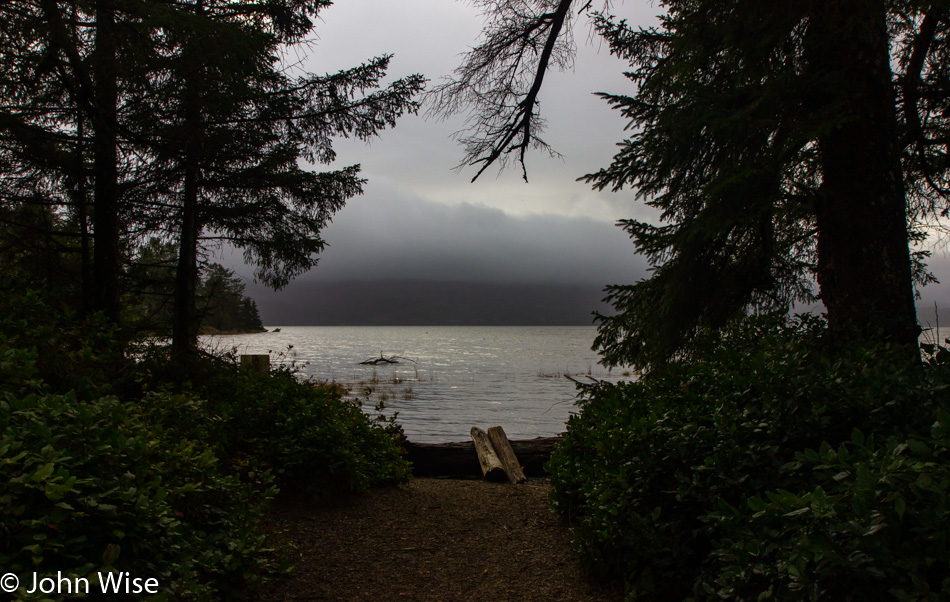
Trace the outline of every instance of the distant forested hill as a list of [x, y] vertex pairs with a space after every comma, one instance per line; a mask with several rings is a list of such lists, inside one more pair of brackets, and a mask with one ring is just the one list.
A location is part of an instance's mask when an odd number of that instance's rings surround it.
[[292, 283], [279, 294], [252, 283], [250, 291], [259, 304], [265, 323], [279, 325], [484, 325], [495, 326], [518, 325], [593, 325], [593, 311], [607, 312], [610, 308], [603, 303], [602, 286], [565, 284], [391, 281], [315, 282], [302, 280]]
[[[125, 311], [124, 320], [138, 330], [146, 330], [163, 334], [171, 331], [173, 304], [172, 299], [176, 259], [174, 245], [153, 240], [141, 248], [130, 271], [130, 280], [139, 285], [124, 298]], [[256, 302], [245, 294], [245, 281], [231, 270], [211, 261], [202, 265], [196, 289], [198, 328], [203, 332], [252, 332], [264, 330]]]

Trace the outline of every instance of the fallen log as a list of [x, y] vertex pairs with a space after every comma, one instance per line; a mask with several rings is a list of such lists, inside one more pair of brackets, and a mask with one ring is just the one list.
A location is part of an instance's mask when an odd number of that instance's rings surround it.
[[[413, 465], [413, 476], [422, 477], [480, 478], [482, 475], [473, 441], [441, 443], [416, 443], [406, 440], [403, 444], [407, 452], [407, 458]], [[520, 463], [524, 474], [530, 477], [546, 476], [544, 466], [557, 444], [561, 441], [561, 437], [540, 437], [527, 440], [511, 440], [510, 444]]]
[[508, 480], [508, 476], [504, 466], [496, 454], [486, 433], [481, 429], [477, 427], [471, 427], [471, 437], [474, 443], [475, 449], [482, 473], [486, 480], [494, 482], [502, 482]]
[[518, 458], [512, 449], [511, 445], [502, 427], [499, 426], [488, 428], [487, 435], [493, 449], [498, 458], [501, 462], [509, 481], [513, 484], [518, 484], [526, 482], [527, 478], [522, 471]]

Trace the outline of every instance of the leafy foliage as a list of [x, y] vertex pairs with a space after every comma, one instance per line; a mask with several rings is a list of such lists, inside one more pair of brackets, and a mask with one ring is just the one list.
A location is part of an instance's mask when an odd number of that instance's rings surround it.
[[[114, 365], [115, 356], [97, 354], [100, 335], [88, 337], [83, 327], [65, 328], [35, 296], [18, 303], [20, 314], [7, 314], [0, 330], [0, 363], [4, 375], [0, 396], [0, 511], [3, 520], [0, 560], [12, 572], [36, 571], [86, 577], [100, 571], [116, 570], [157, 578], [166, 595], [194, 597], [241, 596], [275, 563], [267, 554], [260, 516], [275, 491], [266, 472], [244, 481], [224, 470], [210, 442], [169, 433], [166, 417], [196, 418], [200, 403], [192, 397], [153, 393], [137, 400], [124, 400], [108, 393], [112, 388], [95, 381]], [[61, 373], [57, 379], [46, 379], [50, 373]]]
[[263, 330], [263, 325], [255, 301], [244, 295], [245, 287], [243, 280], [232, 271], [216, 263], [211, 263], [204, 268], [197, 294], [200, 303], [199, 312], [200, 323], [205, 327], [220, 331], [231, 331], [246, 332]]
[[[774, 583], [790, 583], [789, 570], [778, 568], [813, 556], [814, 579], [826, 586], [840, 568], [819, 562], [829, 540], [805, 537], [796, 530], [797, 523], [783, 514], [806, 507], [818, 485], [832, 498], [838, 513], [834, 525], [873, 519], [873, 511], [851, 502], [864, 496], [896, 512], [894, 492], [901, 491], [907, 505], [916, 500], [923, 524], [947, 510], [939, 491], [905, 489], [917, 469], [909, 446], [922, 450], [914, 441], [925, 442], [939, 411], [945, 411], [950, 380], [950, 353], [942, 350], [924, 369], [909, 368], [905, 356], [889, 347], [828, 352], [822, 343], [823, 324], [810, 319], [786, 326], [781, 319], [763, 318], [744, 322], [718, 339], [706, 339], [694, 360], [670, 363], [637, 382], [585, 386], [579, 414], [570, 419], [566, 436], [551, 461], [554, 506], [572, 521], [584, 559], [599, 570], [624, 576], [629, 596], [687, 597], [695, 584], [697, 598], [735, 591], [753, 599]], [[927, 566], [936, 563], [922, 551], [937, 545], [923, 529], [909, 522], [899, 535], [910, 539], [899, 547], [911, 555], [901, 567], [918, 571], [906, 578], [926, 581]], [[898, 480], [885, 479], [869, 491], [867, 478], [828, 478], [839, 473], [859, 474], [858, 463], [879, 471], [891, 455], [904, 463]], [[777, 505], [754, 521], [731, 509], [746, 508], [756, 495]], [[861, 431], [867, 449], [830, 458], [827, 453], [851, 442], [854, 429]], [[765, 550], [743, 590], [737, 583], [751, 574], [749, 555], [738, 554], [740, 543]], [[863, 561], [838, 548], [838, 559], [853, 569]], [[860, 548], [867, 556], [898, 550], [886, 542], [877, 548]], [[869, 560], [869, 566], [885, 566], [886, 556]], [[930, 478], [939, 484], [943, 468], [935, 468]], [[935, 458], [941, 457], [934, 442], [927, 443]], [[906, 588], [904, 577], [889, 584]]]
[[240, 372], [235, 363], [208, 358], [195, 372], [194, 385], [175, 392], [159, 383], [166, 367], [155, 353], [135, 364], [122, 359], [109, 329], [100, 320], [83, 323], [47, 304], [37, 294], [15, 295], [0, 293], [0, 446], [0, 561], [7, 571], [85, 577], [95, 583], [97, 571], [122, 571], [159, 580], [161, 599], [237, 599], [253, 595], [258, 583], [278, 569], [278, 558], [268, 546], [262, 519], [279, 483], [306, 489], [361, 491], [372, 485], [404, 481], [409, 473], [390, 432], [329, 388], [299, 381], [288, 371], [261, 374]]
[[950, 514], [947, 495], [950, 490], [950, 464], [948, 456], [950, 414], [939, 409], [931, 432], [900, 439], [893, 436], [880, 443], [856, 429], [850, 441], [845, 441], [836, 449], [824, 442], [819, 448], [796, 453], [795, 459], [783, 469], [802, 473], [797, 480], [817, 483], [813, 490], [773, 490], [748, 498], [742, 510], [724, 504], [709, 516], [722, 534], [713, 550], [699, 585], [705, 593], [728, 599], [758, 599], [765, 592], [773, 599], [904, 600], [938, 599], [950, 595], [950, 544], [945, 526]]
[[[272, 471], [282, 487], [328, 491], [362, 492], [370, 487], [407, 481], [410, 471], [397, 446], [399, 427], [384, 418], [373, 419], [362, 411], [358, 402], [343, 398], [340, 387], [299, 380], [290, 368], [284, 367], [265, 373], [242, 370], [232, 356], [196, 359], [183, 392], [201, 399], [203, 420], [197, 426], [191, 416], [166, 417], [183, 434], [214, 442], [222, 457], [237, 471]], [[167, 362], [163, 349], [141, 363], [144, 373], [139, 383], [146, 391], [172, 381], [178, 368]]]
[[629, 219], [618, 222], [652, 266], [649, 279], [608, 287], [606, 301], [617, 311], [599, 316], [597, 347], [608, 366], [632, 365], [647, 370], [690, 350], [694, 341], [707, 329], [720, 329], [748, 312], [788, 311], [796, 303], [823, 300], [831, 334], [843, 343], [854, 339], [901, 344], [912, 356], [918, 333], [914, 309], [914, 285], [933, 281], [924, 264], [928, 251], [909, 252], [908, 244], [926, 241], [925, 230], [947, 216], [946, 106], [950, 99], [944, 81], [950, 25], [944, 4], [884, 0], [800, 1], [777, 6], [746, 0], [664, 0], [656, 27], [638, 27], [610, 13], [621, 5], [578, 0], [510, 0], [474, 3], [486, 13], [483, 36], [449, 81], [435, 88], [430, 97], [436, 114], [468, 113], [467, 128], [457, 136], [465, 149], [464, 163], [478, 167], [476, 178], [491, 164], [518, 160], [526, 180], [524, 157], [528, 147], [551, 151], [538, 135], [544, 125], [539, 112], [540, 89], [547, 71], [570, 65], [574, 57], [573, 26], [586, 15], [615, 55], [628, 63], [634, 94], [600, 94], [628, 123], [611, 165], [582, 178], [598, 189], [628, 190], [659, 213], [658, 224]]
[[[174, 344], [186, 356], [195, 350], [197, 334], [195, 292], [201, 248], [223, 239], [241, 250], [259, 280], [278, 289], [314, 266], [326, 243], [320, 235], [336, 211], [364, 187], [358, 164], [317, 172], [311, 166], [335, 161], [334, 138], [371, 139], [419, 106], [414, 99], [425, 85], [420, 74], [386, 81], [390, 55], [375, 56], [356, 66], [325, 74], [304, 73], [296, 61], [306, 52], [314, 18], [331, 3], [325, 0], [270, 0], [261, 4], [226, 0], [97, 2], [29, 1], [0, 5], [0, 97], [0, 249], [6, 257], [11, 242], [18, 256], [46, 260], [37, 250], [70, 247], [79, 269], [67, 274], [82, 285], [76, 300], [84, 310], [103, 310], [113, 321], [119, 321], [122, 277], [136, 246], [152, 234], [178, 243], [173, 319]], [[56, 228], [36, 217], [67, 217], [68, 229]]]
[[[608, 167], [584, 177], [598, 189], [632, 187], [640, 198], [660, 211], [661, 225], [629, 220], [619, 222], [655, 268], [651, 277], [636, 284], [609, 287], [607, 299], [619, 312], [601, 316], [598, 344], [607, 363], [652, 366], [687, 348], [705, 328], [721, 328], [745, 310], [787, 311], [795, 302], [815, 302], [814, 284], [819, 286], [833, 337], [902, 343], [912, 348], [917, 336], [911, 280], [930, 281], [918, 252], [909, 264], [907, 241], [919, 241], [922, 212], [932, 215], [941, 193], [905, 168], [906, 184], [900, 177], [899, 117], [931, 115], [933, 108], [895, 103], [888, 49], [905, 58], [920, 41], [916, 24], [940, 11], [911, 3], [885, 2], [827, 5], [810, 1], [785, 5], [780, 9], [746, 1], [672, 0], [657, 28], [639, 29], [602, 14], [596, 24], [616, 55], [630, 62], [629, 78], [636, 84], [636, 96], [601, 95], [629, 121], [630, 133]], [[926, 188], [932, 211], [922, 211], [919, 196]], [[902, 35], [886, 26], [901, 14]], [[931, 162], [932, 174], [946, 169]], [[927, 127], [939, 129], [937, 117]]]
[[275, 494], [265, 473], [248, 484], [222, 470], [212, 448], [205, 443], [171, 438], [146, 412], [147, 404], [163, 405], [163, 411], [188, 409], [188, 399], [154, 395], [137, 408], [110, 396], [82, 402], [73, 394], [38, 393], [19, 398], [6, 398], [0, 413], [3, 429], [0, 438], [0, 470], [2, 477], [3, 553], [0, 560], [12, 572], [39, 571], [93, 578], [92, 572], [115, 570], [156, 578], [164, 591], [172, 595], [237, 596], [248, 590], [273, 563], [268, 559], [260, 520], [264, 502]]

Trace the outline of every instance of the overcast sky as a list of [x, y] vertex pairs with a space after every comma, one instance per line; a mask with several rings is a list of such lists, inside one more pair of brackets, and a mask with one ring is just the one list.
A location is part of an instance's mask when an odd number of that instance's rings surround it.
[[[535, 152], [528, 155], [529, 184], [522, 181], [517, 167], [500, 174], [492, 167], [472, 184], [473, 168], [455, 171], [463, 152], [451, 135], [462, 127], [464, 115], [446, 122], [410, 115], [369, 145], [346, 140], [337, 141], [338, 161], [330, 168], [359, 163], [368, 182], [363, 195], [350, 200], [323, 235], [331, 246], [323, 253], [318, 267], [276, 295], [254, 285], [249, 290], [261, 306], [265, 324], [286, 323], [284, 307], [307, 305], [317, 283], [391, 281], [464, 282], [578, 285], [598, 290], [605, 284], [634, 282], [647, 275], [645, 260], [635, 256], [627, 235], [613, 224], [620, 218], [651, 219], [654, 213], [635, 200], [632, 192], [596, 192], [576, 178], [607, 165], [624, 135], [624, 122], [594, 92], [633, 93], [630, 82], [622, 75], [624, 67], [582, 21], [575, 30], [578, 54], [574, 71], [547, 75], [540, 99], [541, 112], [550, 124], [543, 137], [564, 156], [562, 161]], [[392, 53], [391, 79], [421, 72], [434, 84], [450, 74], [461, 61], [460, 55], [476, 44], [484, 20], [469, 2], [446, 0], [341, 0], [322, 13], [314, 32], [315, 41], [302, 64], [311, 73], [335, 72], [381, 54]], [[654, 23], [657, 8], [649, 1], [616, 1], [614, 12], [632, 24]], [[925, 304], [950, 307], [945, 285], [925, 291]], [[933, 265], [939, 277], [950, 278], [946, 254], [941, 252]]]

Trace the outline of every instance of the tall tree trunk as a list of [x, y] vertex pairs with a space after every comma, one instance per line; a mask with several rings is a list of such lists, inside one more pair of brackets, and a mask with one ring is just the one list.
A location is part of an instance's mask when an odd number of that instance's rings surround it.
[[[202, 76], [201, 59], [198, 49], [194, 47], [194, 41], [188, 41], [184, 48], [185, 88], [183, 92], [183, 152], [182, 163], [184, 175], [178, 261], [175, 281], [173, 303], [172, 351], [177, 360], [182, 362], [193, 356], [197, 348], [198, 327], [196, 305], [196, 294], [198, 275], [198, 259], [197, 255], [198, 237], [201, 230], [199, 215], [200, 171], [199, 167], [201, 156], [203, 130], [199, 88]], [[204, 11], [203, 0], [198, 0], [194, 7], [196, 14], [201, 15]]]
[[839, 0], [835, 2], [816, 2], [816, 15], [810, 27], [810, 64], [818, 86], [820, 119], [836, 118], [832, 127], [819, 137], [823, 180], [816, 211], [818, 234], [818, 280], [831, 331], [841, 339], [856, 333], [868, 340], [894, 343], [915, 350], [919, 330], [916, 317], [908, 242], [905, 193], [899, 155], [895, 106], [886, 24], [886, 7], [880, 0]]
[[177, 268], [174, 288], [172, 342], [173, 353], [178, 360], [186, 360], [196, 351], [198, 329], [196, 311], [196, 292], [198, 276], [197, 261], [197, 240], [199, 232], [198, 215], [198, 170], [192, 161], [185, 166], [185, 174]]
[[93, 275], [95, 284], [94, 297], [94, 308], [101, 311], [114, 322], [119, 323], [120, 313], [119, 278], [121, 262], [119, 241], [120, 237], [118, 176], [117, 119], [118, 84], [115, 12], [113, 3], [107, 0], [96, 3], [96, 40], [93, 60], [95, 89], [94, 136], [94, 207], [93, 218], [94, 234]]
[[[76, 141], [75, 152], [76, 158], [74, 196], [80, 239], [80, 278], [81, 290], [80, 314], [84, 317], [93, 310], [94, 305], [92, 273], [91, 246], [89, 223], [89, 210], [87, 186], [88, 182], [86, 171], [86, 121], [87, 117], [80, 100], [76, 98], [75, 116], [76, 122]], [[71, 7], [70, 26], [74, 39], [79, 39], [78, 26], [78, 6], [74, 1]]]
[[88, 220], [87, 181], [85, 170], [85, 124], [85, 114], [77, 108], [76, 157], [74, 199], [80, 238], [80, 266], [81, 294], [80, 313], [84, 316], [91, 311], [94, 305], [93, 296], [93, 287], [90, 256], [90, 236]]

